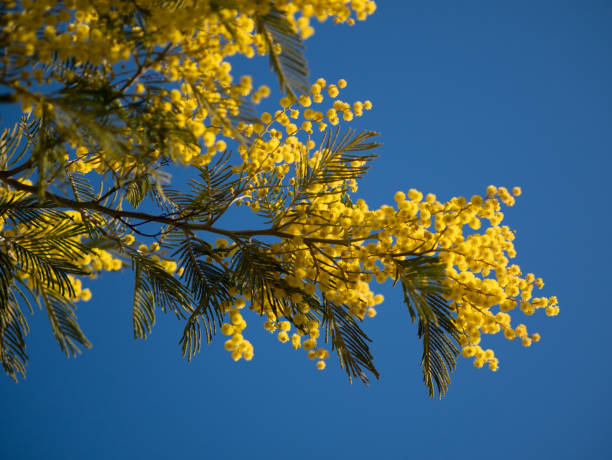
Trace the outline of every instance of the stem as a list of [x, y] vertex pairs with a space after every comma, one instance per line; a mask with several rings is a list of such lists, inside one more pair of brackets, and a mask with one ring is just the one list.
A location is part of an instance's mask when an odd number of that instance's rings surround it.
[[[229, 237], [233, 239], [240, 238], [249, 238], [255, 236], [272, 236], [289, 239], [301, 238], [304, 242], [350, 246], [356, 241], [362, 241], [376, 238], [377, 234], [355, 239], [332, 239], [312, 237], [306, 237], [280, 231], [274, 228], [255, 230], [228, 230], [214, 227], [209, 224], [199, 224], [186, 222], [182, 220], [160, 215], [155, 215], [142, 212], [119, 210], [104, 206], [95, 201], [78, 201], [46, 191], [43, 196], [60, 205], [77, 210], [87, 210], [96, 211], [119, 220], [130, 218], [150, 222], [155, 222], [173, 226], [180, 229], [188, 231], [202, 230]], [[38, 191], [36, 187], [24, 184], [15, 179], [0, 174], [0, 180], [18, 190], [36, 195]]]

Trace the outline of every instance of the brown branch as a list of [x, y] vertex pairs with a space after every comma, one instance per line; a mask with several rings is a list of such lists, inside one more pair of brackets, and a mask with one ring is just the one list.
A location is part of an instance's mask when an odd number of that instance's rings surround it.
[[[46, 191], [43, 196], [60, 205], [77, 210], [87, 210], [96, 211], [119, 220], [128, 218], [151, 222], [155, 222], [173, 226], [180, 229], [189, 231], [200, 230], [226, 236], [233, 239], [240, 238], [249, 238], [255, 236], [275, 236], [281, 238], [293, 239], [300, 237], [304, 242], [350, 246], [356, 241], [362, 241], [376, 238], [378, 234], [373, 234], [366, 237], [351, 239], [332, 239], [312, 237], [305, 237], [280, 231], [274, 228], [255, 230], [231, 230], [221, 229], [208, 224], [190, 223], [180, 219], [134, 211], [128, 211], [115, 209], [104, 206], [95, 201], [78, 201]], [[0, 180], [6, 183], [15, 189], [36, 195], [39, 191], [37, 187], [24, 184], [15, 179], [0, 175]]]

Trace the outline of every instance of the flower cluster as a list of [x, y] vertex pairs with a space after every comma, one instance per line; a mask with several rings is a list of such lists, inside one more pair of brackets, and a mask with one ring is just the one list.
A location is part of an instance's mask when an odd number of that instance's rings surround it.
[[[340, 127], [373, 108], [370, 100], [343, 101], [340, 96], [348, 81], [329, 82], [322, 78], [280, 99], [278, 110], [245, 117], [242, 110], [272, 95], [269, 86], [256, 86], [250, 76], [232, 74], [231, 56], [283, 55], [284, 50], [264, 24], [267, 17], [305, 40], [314, 33], [311, 18], [351, 24], [372, 14], [377, 7], [372, 0], [237, 0], [230, 9], [215, 1], [162, 2], [155, 0], [25, 0], [4, 3], [0, 40], [4, 51], [0, 81], [28, 113], [43, 122], [49, 151], [15, 169], [1, 172], [3, 201], [44, 198], [51, 202], [46, 218], [31, 224], [13, 219], [0, 221], [0, 247], [18, 267], [18, 278], [34, 292], [42, 282], [49, 289], [59, 289], [59, 270], [46, 269], [50, 259], [71, 273], [62, 281], [71, 287], [61, 292], [67, 299], [88, 301], [92, 294], [75, 273], [96, 277], [103, 271], [120, 271], [126, 262], [147, 270], [149, 295], [138, 292], [134, 298], [151, 311], [134, 314], [147, 324], [156, 297], [165, 305], [181, 304], [177, 315], [188, 313], [191, 326], [212, 295], [220, 304], [218, 314], [225, 318], [220, 331], [229, 337], [224, 346], [235, 361], [253, 359], [254, 347], [243, 335], [248, 313], [259, 318], [265, 329], [295, 349], [303, 349], [321, 371], [331, 353], [323, 345], [335, 331], [320, 306], [336, 305], [354, 324], [375, 316], [384, 296], [375, 292], [375, 284], [400, 281], [407, 261], [434, 256], [445, 270], [441, 289], [465, 357], [474, 357], [474, 366], [496, 370], [499, 364], [493, 350], [480, 347], [483, 335], [501, 333], [510, 341], [518, 337], [525, 347], [541, 339], [523, 324], [514, 325], [511, 316], [517, 309], [528, 316], [542, 309], [548, 317], [559, 314], [557, 297], [534, 297], [544, 281], [510, 262], [516, 255], [513, 231], [503, 223], [502, 206], [513, 206], [522, 189], [490, 186], [480, 195], [442, 200], [414, 189], [396, 192], [393, 204], [371, 209], [363, 199], [355, 199], [359, 181], [374, 156], [361, 153], [374, 147], [371, 132], [341, 134]], [[269, 275], [269, 283], [249, 290], [234, 272], [238, 252], [247, 253], [257, 237], [269, 238], [255, 249], [278, 270]], [[218, 218], [233, 205], [247, 207], [266, 228], [242, 231], [217, 227]], [[206, 179], [206, 185], [193, 181], [195, 193], [182, 195], [167, 187], [167, 168], [182, 166]], [[147, 196], [164, 211], [158, 216], [135, 211]], [[48, 252], [35, 266], [16, 248]], [[74, 176], [97, 185], [81, 200]], [[150, 223], [163, 225], [152, 245], [141, 225]], [[35, 186], [25, 178], [48, 173], [51, 194], [42, 183]], [[214, 166], [214, 156], [230, 158], [228, 166]], [[224, 236], [213, 245], [202, 234]], [[68, 182], [74, 192], [69, 196], [60, 193]], [[150, 281], [161, 272], [163, 284]], [[98, 241], [105, 238], [113, 243], [106, 247]], [[192, 241], [196, 241], [200, 252], [195, 256]], [[332, 340], [332, 349], [344, 346]]]
[[[143, 150], [153, 157], [163, 149], [175, 163], [198, 166], [208, 164], [215, 153], [226, 150], [227, 144], [220, 136], [231, 139], [237, 137], [230, 118], [238, 115], [244, 97], [249, 97], [256, 103], [271, 93], [266, 85], [254, 89], [251, 78], [245, 75], [235, 82], [228, 59], [237, 54], [248, 57], [281, 52], [279, 43], [270, 45], [268, 35], [256, 28], [256, 17], [266, 16], [273, 7], [285, 16], [290, 26], [305, 39], [313, 33], [309, 18], [314, 17], [321, 21], [331, 16], [338, 22], [354, 22], [351, 15], [362, 21], [377, 8], [373, 1], [286, 1], [264, 2], [249, 0], [237, 2], [236, 9], [220, 8], [211, 1], [186, 1], [177, 9], [172, 3], [152, 0], [100, 2], [85, 0], [8, 1], [5, 23], [0, 33], [12, 72], [1, 83], [10, 87], [21, 102], [24, 112], [31, 111], [37, 116], [54, 112], [68, 143], [78, 150], [72, 166], [79, 171], [122, 169], [128, 171], [143, 160], [142, 155], [119, 153], [99, 142], [83, 145], [84, 139], [70, 130], [75, 101], [54, 97], [50, 89], [55, 85], [85, 84], [93, 91], [111, 85], [122, 93], [112, 103], [125, 110], [125, 117], [130, 117], [135, 110], [143, 120], [158, 129], [171, 125], [180, 129], [184, 135], [171, 137], [167, 144], [150, 151], [151, 138], [145, 135], [145, 126], [134, 126], [125, 118], [124, 133], [135, 151]], [[57, 66], [56, 62], [70, 59], [78, 64], [71, 68]]]

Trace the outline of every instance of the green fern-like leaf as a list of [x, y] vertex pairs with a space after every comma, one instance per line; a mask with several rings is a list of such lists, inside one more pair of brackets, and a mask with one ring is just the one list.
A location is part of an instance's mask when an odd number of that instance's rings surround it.
[[202, 326], [208, 343], [212, 340], [212, 336], [216, 333], [216, 326], [222, 322], [224, 304], [225, 305], [232, 300], [229, 291], [232, 281], [226, 271], [214, 264], [206, 261], [215, 257], [215, 250], [207, 243], [187, 237], [176, 253], [181, 265], [184, 269], [183, 279], [190, 290], [195, 301], [196, 306], [188, 319], [180, 341], [182, 348], [183, 356], [189, 360], [200, 350], [202, 339]]
[[135, 272], [135, 279], [133, 303], [132, 313], [132, 317], [134, 333], [134, 337], [138, 339], [146, 338], [147, 335], [151, 333], [152, 327], [155, 323], [155, 300], [150, 288], [142, 276], [142, 268], [138, 265]]
[[23, 379], [25, 376], [28, 357], [26, 351], [25, 337], [29, 330], [27, 322], [19, 307], [18, 303], [11, 299], [0, 304], [0, 358], [4, 371], [17, 382], [17, 376], [19, 373]]
[[213, 163], [199, 169], [199, 178], [190, 180], [188, 184], [191, 190], [187, 192], [179, 191], [169, 188], [164, 189], [165, 193], [181, 211], [183, 218], [192, 221], [204, 222], [212, 224], [226, 211], [231, 204], [235, 196], [235, 190], [240, 186], [240, 180], [236, 178], [229, 163], [231, 153], [227, 151], [220, 155]]
[[5, 372], [16, 381], [18, 373], [25, 378], [25, 368], [28, 358], [26, 351], [25, 336], [29, 330], [27, 322], [15, 298], [11, 288], [13, 284], [14, 268], [11, 260], [6, 253], [0, 251], [0, 361]]
[[155, 310], [158, 306], [163, 313], [170, 311], [180, 319], [185, 319], [186, 315], [192, 311], [192, 301], [190, 293], [178, 279], [164, 270], [158, 263], [150, 259], [131, 248], [123, 247], [119, 252], [131, 259], [135, 272], [135, 284], [132, 314], [134, 333], [135, 338], [144, 338], [150, 333], [155, 322]]
[[90, 183], [87, 176], [84, 174], [76, 171], [65, 174], [67, 177], [73, 191], [74, 196], [77, 201], [94, 201], [98, 198], [93, 187]]
[[369, 371], [378, 379], [380, 375], [373, 363], [373, 357], [367, 343], [371, 341], [359, 326], [352, 315], [347, 311], [346, 307], [329, 302], [323, 306], [322, 310], [323, 328], [325, 329], [326, 341], [330, 341], [332, 345], [332, 349], [336, 349], [341, 367], [346, 371], [350, 381], [354, 378], [358, 378], [367, 385], [370, 382], [365, 371]]
[[15, 165], [19, 162], [34, 144], [38, 135], [38, 130], [40, 126], [40, 120], [36, 119], [30, 120], [29, 117], [24, 115], [11, 129], [4, 129], [0, 135], [0, 169], [7, 170]]
[[[271, 69], [276, 73], [281, 89], [296, 100], [299, 95], [308, 93], [309, 89], [308, 81], [309, 69], [304, 53], [305, 48], [299, 36], [292, 28], [284, 14], [272, 8], [269, 13], [256, 19], [257, 31], [263, 35], [267, 45]], [[277, 55], [274, 51], [274, 44], [279, 44], [281, 48], [281, 53]]]
[[459, 338], [459, 333], [456, 328], [452, 317], [449, 312], [448, 306], [443, 298], [435, 295], [427, 295], [426, 299], [436, 318], [435, 322], [427, 320], [418, 320], [418, 336], [423, 340], [423, 352], [421, 362], [423, 373], [424, 381], [429, 390], [430, 397], [435, 397], [434, 383], [440, 398], [447, 392], [450, 382], [450, 373], [456, 368], [456, 359], [459, 353], [459, 349], [456, 344]]
[[421, 362], [424, 381], [431, 397], [435, 396], [436, 388], [440, 397], [444, 396], [450, 382], [450, 374], [455, 368], [459, 350], [456, 344], [460, 334], [456, 327], [450, 310], [444, 298], [446, 290], [443, 284], [445, 276], [445, 269], [436, 257], [420, 256], [402, 260], [396, 260], [397, 272], [397, 277], [401, 282], [404, 295], [404, 300], [408, 308], [412, 321], [418, 320], [418, 334], [423, 343], [423, 353]]
[[53, 333], [62, 351], [68, 356], [77, 356], [81, 351], [79, 347], [91, 348], [91, 344], [82, 331], [76, 319], [76, 307], [70, 300], [52, 291], [42, 291], [43, 302], [46, 308], [47, 314], [50, 321]]
[[151, 186], [150, 177], [145, 174], [138, 176], [132, 181], [128, 184], [125, 196], [127, 200], [134, 208], [138, 208], [145, 198], [152, 187]]

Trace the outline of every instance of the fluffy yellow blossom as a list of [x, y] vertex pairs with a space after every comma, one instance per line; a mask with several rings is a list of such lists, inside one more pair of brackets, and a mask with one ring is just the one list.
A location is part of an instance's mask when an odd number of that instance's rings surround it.
[[[504, 210], [521, 196], [521, 187], [488, 186], [481, 194], [444, 200], [414, 188], [396, 192], [391, 203], [374, 208], [353, 196], [371, 158], [358, 155], [363, 144], [341, 134], [331, 143], [330, 127], [344, 125], [373, 107], [370, 100], [344, 101], [338, 97], [348, 83], [344, 78], [331, 85], [322, 77], [298, 90], [286, 88], [275, 109], [244, 114], [245, 100], [257, 105], [272, 92], [246, 75], [237, 75], [230, 62], [236, 56], [268, 55], [281, 61], [288, 51], [259, 22], [273, 8], [300, 38], [312, 36], [314, 20], [353, 24], [375, 12], [376, 4], [368, 0], [302, 0], [218, 2], [186, 2], [178, 9], [170, 2], [40, 1], [22, 1], [2, 19], [7, 32], [2, 65], [13, 70], [5, 85], [23, 109], [54, 120], [60, 133], [57, 158], [50, 156], [36, 174], [49, 170], [72, 179], [52, 186], [54, 191], [77, 185], [75, 180], [85, 176], [95, 188], [74, 187], [69, 196], [49, 201], [73, 210], [54, 217], [53, 223], [36, 226], [1, 217], [0, 240], [19, 278], [33, 293], [42, 288], [71, 302], [90, 300], [92, 293], [81, 280], [134, 265], [137, 275], [135, 334], [143, 337], [153, 321], [150, 303], [188, 319], [183, 351], [189, 356], [199, 347], [200, 334], [209, 340], [218, 327], [228, 338], [223, 345], [234, 361], [253, 359], [253, 346], [244, 336], [252, 319], [316, 363], [323, 370], [330, 353], [319, 345], [377, 315], [383, 296], [375, 292], [377, 283], [402, 283], [420, 272], [409, 264], [435, 257], [443, 276], [436, 299], [446, 307], [458, 334], [458, 349], [479, 368], [499, 369], [493, 349], [484, 348], [489, 335], [499, 334], [528, 346], [541, 340], [538, 333], [529, 334], [525, 324], [515, 324], [521, 315], [559, 314], [557, 298], [537, 296], [543, 280], [515, 265], [514, 233], [505, 223]], [[58, 265], [73, 264], [63, 286], [42, 268], [32, 269], [10, 247], [21, 243], [22, 235], [46, 234], [63, 226], [73, 230], [63, 243], [79, 256], [71, 258], [58, 249], [46, 251], [45, 257], [56, 257]], [[84, 120], [113, 114], [113, 136], [99, 130], [74, 128], [72, 111], [53, 89], [73, 87], [79, 81], [112, 96]], [[8, 199], [45, 197], [44, 185], [25, 178], [2, 181], [2, 196]], [[240, 207], [242, 213], [254, 212], [262, 224], [248, 231], [224, 228], [223, 212]], [[167, 167], [182, 167], [193, 173], [190, 195], [179, 195], [168, 184]], [[150, 220], [139, 206], [139, 201], [153, 197], [164, 211]], [[350, 141], [356, 144], [338, 156], [336, 146]], [[109, 236], [99, 249], [90, 235]], [[159, 296], [159, 286], [171, 286], [172, 296]], [[160, 231], [151, 235], [143, 225], [160, 224]], [[328, 315], [333, 309], [341, 323], [333, 325]], [[344, 350], [337, 350], [347, 368]], [[57, 62], [74, 62], [68, 69]], [[424, 287], [435, 283], [418, 279]], [[84, 190], [93, 196], [76, 196]]]

